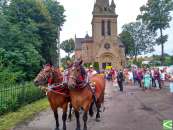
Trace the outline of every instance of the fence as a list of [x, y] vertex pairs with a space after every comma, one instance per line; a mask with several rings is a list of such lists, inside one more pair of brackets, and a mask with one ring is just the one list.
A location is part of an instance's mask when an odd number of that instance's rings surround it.
[[0, 84], [0, 116], [4, 114], [6, 112], [12, 111], [16, 111], [20, 106], [30, 103], [43, 97], [44, 97], [45, 94], [38, 88], [36, 87], [31, 83], [27, 83], [23, 85], [7, 86], [9, 87], [1, 86]]

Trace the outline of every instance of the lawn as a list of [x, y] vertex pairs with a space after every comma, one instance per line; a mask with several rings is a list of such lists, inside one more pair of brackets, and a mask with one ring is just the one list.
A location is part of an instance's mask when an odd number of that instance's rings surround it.
[[45, 99], [42, 99], [38, 101], [34, 102], [23, 107], [22, 107], [15, 112], [11, 112], [7, 114], [0, 117], [0, 130], [10, 130], [10, 129], [15, 127], [18, 124], [26, 120], [27, 119], [32, 118], [35, 114], [48, 108], [49, 106], [49, 102], [48, 104], [47, 98], [43, 98]]

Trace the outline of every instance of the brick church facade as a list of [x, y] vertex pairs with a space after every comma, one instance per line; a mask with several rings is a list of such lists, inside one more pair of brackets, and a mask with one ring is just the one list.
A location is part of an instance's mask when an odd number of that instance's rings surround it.
[[123, 43], [120, 40], [117, 34], [117, 18], [118, 16], [115, 11], [116, 7], [114, 0], [112, 0], [111, 4], [110, 5], [109, 0], [96, 0], [95, 4], [94, 5], [92, 23], [92, 36], [91, 38], [88, 34], [83, 38], [79, 38], [75, 37], [75, 57], [76, 59], [81, 58], [84, 62], [85, 63], [95, 63], [99, 64], [99, 66], [100, 70], [105, 68], [107, 66], [112, 66], [113, 68], [122, 69], [125, 65], [125, 56]]

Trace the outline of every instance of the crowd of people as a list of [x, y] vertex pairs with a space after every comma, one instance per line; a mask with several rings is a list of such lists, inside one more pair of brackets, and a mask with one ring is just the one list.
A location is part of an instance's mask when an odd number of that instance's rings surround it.
[[160, 69], [156, 67], [150, 68], [145, 67], [143, 68], [136, 67], [126, 68], [122, 70], [118, 70], [113, 68], [107, 69], [104, 70], [100, 72], [96, 71], [92, 65], [91, 65], [87, 68], [85, 68], [86, 74], [87, 72], [87, 76], [88, 80], [92, 75], [98, 74], [96, 73], [101, 73], [105, 75], [105, 79], [106, 79], [113, 82], [113, 84], [115, 84], [119, 86], [119, 90], [122, 91], [123, 91], [123, 85], [137, 86], [143, 89], [144, 91], [152, 89], [152, 88], [157, 89], [162, 89], [164, 86], [165, 88], [165, 82], [167, 86], [169, 83], [170, 91], [173, 95], [173, 69], [171, 73], [166, 70], [168, 69], [167, 67]]
[[[160, 69], [156, 67], [152, 68], [141, 68], [134, 67], [130, 68], [125, 68], [122, 72], [122, 74], [120, 74], [118, 73], [122, 71], [121, 70], [119, 71], [115, 69], [111, 68], [111, 69], [106, 71], [106, 76], [109, 81], [111, 79], [113, 82], [117, 82], [120, 88], [120, 92], [122, 89], [122, 83], [119, 83], [119, 81], [123, 82], [124, 81], [126, 85], [137, 86], [142, 87], [144, 91], [152, 88], [161, 89], [165, 86], [165, 83], [169, 83], [170, 88], [170, 92], [173, 93], [173, 71], [172, 73], [168, 73], [167, 71], [167, 67]], [[121, 75], [123, 76], [120, 76]]]

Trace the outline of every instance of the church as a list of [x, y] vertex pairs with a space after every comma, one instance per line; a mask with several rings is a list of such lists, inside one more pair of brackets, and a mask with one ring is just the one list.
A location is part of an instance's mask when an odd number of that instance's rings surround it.
[[101, 70], [106, 68], [106, 66], [111, 66], [114, 68], [118, 69], [122, 69], [125, 65], [125, 55], [124, 51], [125, 49], [123, 44], [120, 40], [117, 34], [117, 20], [118, 16], [116, 13], [116, 6], [113, 0], [109, 4], [109, 0], [96, 0], [95, 5], [94, 3], [93, 13], [92, 11], [93, 16], [91, 24], [92, 24], [92, 36], [87, 35], [83, 38], [77, 38], [75, 35], [75, 58], [77, 59], [81, 59], [87, 64], [92, 64], [96, 63], [99, 65], [99, 69]]

